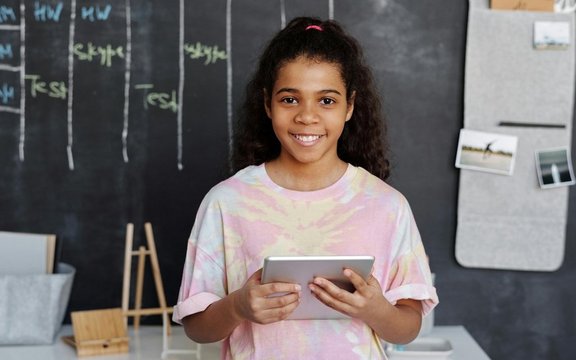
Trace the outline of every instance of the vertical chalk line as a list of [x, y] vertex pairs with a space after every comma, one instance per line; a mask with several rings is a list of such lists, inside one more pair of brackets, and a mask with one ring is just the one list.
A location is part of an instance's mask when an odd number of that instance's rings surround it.
[[131, 78], [131, 48], [132, 50], [131, 41], [131, 7], [130, 0], [125, 0], [126, 34], [126, 43], [125, 74], [124, 95], [123, 124], [122, 138], [123, 154], [123, 158], [125, 163], [129, 162], [127, 143], [129, 124], [129, 109]]
[[73, 146], [73, 116], [72, 112], [73, 104], [73, 99], [74, 81], [73, 77], [74, 73], [74, 56], [73, 52], [75, 32], [76, 4], [76, 0], [71, 0], [70, 20], [69, 29], [68, 59], [68, 91], [67, 114], [67, 122], [68, 140], [67, 151], [69, 167], [70, 170], [74, 170], [74, 162], [72, 150]]
[[179, 7], [179, 72], [178, 95], [177, 131], [177, 142], [178, 150], [177, 148], [178, 164], [178, 169], [183, 170], [183, 142], [182, 115], [185, 72], [184, 63], [184, 9], [185, 11], [184, 0], [180, 0]]
[[281, 14], [281, 29], [284, 29], [286, 25], [286, 19], [285, 4], [285, 0], [280, 0]]
[[26, 61], [25, 52], [26, 39], [25, 35], [26, 31], [25, 26], [25, 4], [23, 0], [22, 0], [20, 4], [20, 79], [19, 77], [20, 85], [20, 125], [19, 148], [19, 157], [20, 161], [24, 161], [25, 131], [26, 126], [25, 121], [25, 95], [26, 91], [25, 82]]
[[228, 157], [229, 165], [230, 170], [232, 170], [232, 161], [233, 147], [234, 143], [233, 139], [232, 108], [232, 53], [231, 49], [232, 45], [231, 32], [232, 32], [231, 19], [231, 12], [232, 0], [227, 0], [226, 9], [226, 42], [227, 64], [227, 122], [229, 141]]
[[333, 0], [329, 0], [329, 20], [333, 20], [334, 18], [334, 2]]

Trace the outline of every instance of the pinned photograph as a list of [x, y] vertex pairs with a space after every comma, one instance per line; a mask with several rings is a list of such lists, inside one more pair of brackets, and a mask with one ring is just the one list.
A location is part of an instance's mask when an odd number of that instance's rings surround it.
[[536, 21], [534, 24], [534, 48], [539, 49], [563, 50], [568, 48], [570, 43], [570, 26], [569, 22], [564, 22], [556, 21], [552, 22], [546, 21]]
[[512, 175], [516, 156], [517, 142], [517, 137], [508, 135], [499, 134], [463, 129], [461, 128], [455, 166], [459, 168], [490, 172], [505, 175]]
[[549, 188], [563, 186], [573, 185], [575, 182], [570, 155], [568, 148], [556, 148], [552, 149], [539, 150], [535, 151], [538, 176], [541, 188]]

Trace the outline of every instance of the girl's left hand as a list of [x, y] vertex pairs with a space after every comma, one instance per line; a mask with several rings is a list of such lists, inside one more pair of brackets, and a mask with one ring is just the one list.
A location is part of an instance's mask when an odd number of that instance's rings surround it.
[[343, 272], [357, 290], [352, 293], [337, 286], [329, 280], [319, 277], [314, 278], [313, 283], [308, 285], [315, 297], [328, 306], [351, 317], [360, 319], [366, 322], [373, 316], [373, 313], [384, 306], [391, 305], [383, 296], [381, 287], [377, 279], [372, 275], [366, 280], [350, 269], [345, 269]]

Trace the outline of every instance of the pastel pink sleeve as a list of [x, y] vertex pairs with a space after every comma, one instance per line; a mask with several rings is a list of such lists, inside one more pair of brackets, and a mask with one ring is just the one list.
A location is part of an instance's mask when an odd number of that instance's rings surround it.
[[225, 275], [222, 245], [222, 224], [220, 211], [217, 203], [212, 203], [205, 201], [201, 205], [193, 228], [188, 243], [181, 284], [177, 303], [174, 307], [173, 321], [181, 324], [183, 318], [189, 315], [203, 311], [212, 303], [226, 296], [225, 285]]
[[175, 307], [174, 305], [173, 320], [178, 323], [182, 325], [182, 319], [187, 316], [200, 312], [204, 311], [208, 306], [214, 302], [219, 300], [221, 298], [214, 294], [206, 292], [196, 294], [184, 300], [179, 302]]
[[428, 314], [439, 302], [435, 287], [433, 285], [432, 277], [424, 247], [418, 230], [407, 202], [400, 212], [396, 237], [397, 244], [394, 258], [391, 261], [391, 266], [388, 277], [386, 286], [385, 297], [393, 304], [402, 299], [408, 299], [421, 300], [423, 315]]
[[393, 304], [402, 299], [408, 299], [421, 300], [423, 315], [426, 315], [439, 303], [436, 291], [432, 283], [431, 274], [426, 263], [426, 257], [422, 260], [414, 253], [409, 253], [398, 258], [391, 274], [389, 289], [385, 293], [385, 297]]

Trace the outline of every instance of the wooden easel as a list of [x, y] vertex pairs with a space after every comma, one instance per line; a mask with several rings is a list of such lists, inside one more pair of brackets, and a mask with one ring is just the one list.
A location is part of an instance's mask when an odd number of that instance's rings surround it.
[[[126, 242], [124, 268], [123, 288], [122, 295], [122, 309], [126, 325], [129, 316], [133, 316], [134, 320], [133, 327], [136, 332], [139, 328], [140, 322], [140, 317], [144, 315], [162, 315], [163, 326], [167, 329], [167, 333], [170, 334], [170, 323], [168, 316], [173, 310], [167, 306], [159, 265], [151, 223], [148, 222], [144, 224], [148, 249], [144, 246], [140, 246], [137, 252], [133, 250], [134, 225], [131, 223], [127, 224], [126, 235]], [[145, 257], [150, 256], [153, 276], [159, 304], [159, 308], [142, 308], [142, 294], [144, 279]], [[132, 256], [138, 256], [138, 263], [136, 279], [136, 292], [135, 296], [134, 309], [129, 309], [129, 301], [131, 274]]]

